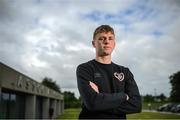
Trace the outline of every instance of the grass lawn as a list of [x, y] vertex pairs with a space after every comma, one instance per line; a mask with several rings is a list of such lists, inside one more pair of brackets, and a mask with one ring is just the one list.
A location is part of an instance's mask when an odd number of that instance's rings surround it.
[[82, 109], [65, 109], [64, 112], [65, 113], [57, 118], [58, 119], [77, 119], [79, 114], [81, 110]]
[[[154, 112], [142, 112], [142, 113], [127, 115], [127, 118], [130, 119], [180, 119], [180, 115], [171, 114], [167, 114]], [[77, 119], [80, 111], [82, 109], [65, 109], [64, 114], [58, 117], [57, 119]]]

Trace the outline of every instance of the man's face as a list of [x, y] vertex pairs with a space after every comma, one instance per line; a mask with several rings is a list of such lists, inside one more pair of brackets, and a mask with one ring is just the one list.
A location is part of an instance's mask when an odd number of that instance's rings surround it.
[[110, 33], [112, 32], [108, 32], [106, 33], [101, 33], [97, 34], [92, 42], [94, 47], [95, 47], [96, 51], [96, 54], [99, 56], [106, 56], [111, 55], [112, 52], [115, 46], [115, 38], [114, 34]]

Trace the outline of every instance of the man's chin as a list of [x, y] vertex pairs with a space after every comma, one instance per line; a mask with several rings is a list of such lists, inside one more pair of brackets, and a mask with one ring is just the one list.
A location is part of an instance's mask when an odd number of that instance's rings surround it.
[[111, 53], [105, 52], [102, 54], [100, 55], [103, 56], [107, 56], [111, 55]]

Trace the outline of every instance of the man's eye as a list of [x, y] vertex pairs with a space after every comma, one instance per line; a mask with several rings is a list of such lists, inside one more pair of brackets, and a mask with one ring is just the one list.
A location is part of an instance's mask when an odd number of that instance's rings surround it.
[[115, 40], [113, 38], [109, 38], [109, 40]]
[[103, 40], [105, 39], [101, 37], [100, 39], [99, 37], [99, 40]]

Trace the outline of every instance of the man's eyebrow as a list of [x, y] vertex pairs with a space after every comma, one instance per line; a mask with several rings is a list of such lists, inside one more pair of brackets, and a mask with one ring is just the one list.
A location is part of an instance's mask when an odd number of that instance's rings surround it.
[[105, 36], [100, 36], [99, 39], [106, 38]]
[[109, 38], [114, 38], [114, 36], [109, 36]]

